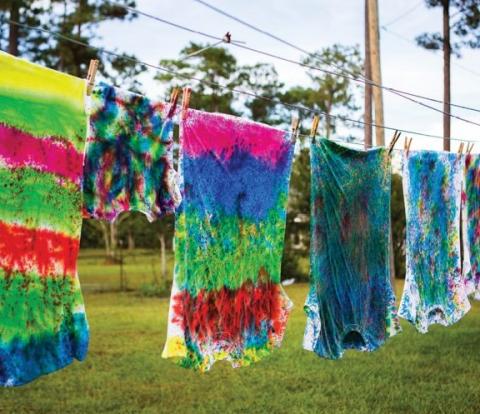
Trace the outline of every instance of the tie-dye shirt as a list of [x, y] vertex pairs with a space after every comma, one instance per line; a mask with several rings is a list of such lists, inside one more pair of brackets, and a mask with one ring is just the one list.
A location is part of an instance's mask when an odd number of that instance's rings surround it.
[[291, 303], [284, 293], [280, 283], [280, 270], [283, 248], [289, 179], [294, 146], [283, 131], [234, 117], [190, 110], [181, 125], [181, 167], [183, 174], [183, 199], [176, 222], [175, 271], [170, 306], [167, 342], [163, 353], [163, 357], [180, 357], [182, 365], [203, 371], [208, 370], [216, 360], [226, 359], [231, 361], [233, 366], [242, 366], [258, 360], [281, 343]]
[[463, 230], [464, 264], [463, 268], [466, 286], [467, 294], [472, 295], [476, 300], [480, 300], [480, 155], [467, 154], [465, 158], [465, 182], [463, 198]]
[[90, 128], [85, 161], [83, 185], [84, 199], [84, 217], [113, 221], [120, 213], [128, 211], [139, 211], [144, 213], [150, 221], [174, 211], [175, 203], [175, 174], [172, 164], [172, 138], [173, 120], [165, 114], [167, 109], [165, 104], [152, 102], [148, 98], [118, 89], [103, 83], [93, 89], [91, 100]]
[[460, 217], [463, 174], [463, 158], [454, 153], [427, 151], [412, 151], [403, 159], [403, 181], [406, 215], [406, 279], [399, 314], [416, 326], [419, 332], [426, 333], [430, 324], [437, 323], [447, 326], [455, 323], [470, 309], [461, 269], [460, 234]]
[[310, 248], [311, 274], [310, 290], [305, 306], [307, 322], [304, 338], [304, 348], [326, 358], [339, 359], [347, 348], [369, 351], [375, 350], [400, 330], [395, 303], [395, 298], [391, 284], [389, 252], [391, 173], [390, 158], [385, 148], [360, 151], [341, 146], [326, 139], [322, 139], [317, 143], [311, 144], [311, 244]]
[[87, 122], [84, 107], [85, 81], [38, 66], [0, 52], [0, 384], [6, 386], [20, 385], [67, 365], [75, 358], [81, 360], [86, 356], [88, 343], [88, 330], [76, 267], [82, 218], [81, 177]]

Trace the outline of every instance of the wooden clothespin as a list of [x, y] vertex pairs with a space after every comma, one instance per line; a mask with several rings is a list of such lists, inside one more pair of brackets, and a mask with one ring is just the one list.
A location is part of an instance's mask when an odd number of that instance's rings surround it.
[[170, 118], [174, 115], [176, 107], [178, 102], [178, 98], [180, 93], [180, 88], [175, 87], [172, 91], [172, 92], [170, 100], [170, 108], [168, 114], [168, 118]]
[[231, 44], [231, 38], [232, 36], [230, 32], [228, 32], [224, 35], [223, 40], [224, 42], [229, 44], [230, 42]]
[[463, 152], [464, 144], [463, 142], [462, 142], [459, 147], [457, 155], [457, 160], [461, 158]]
[[90, 62], [88, 71], [87, 76], [87, 88], [86, 92], [87, 96], [90, 96], [92, 92], [94, 86], [96, 73], [99, 65], [99, 60], [93, 59]]
[[298, 117], [293, 117], [291, 127], [293, 140], [295, 141], [297, 138], [299, 126], [300, 121]]
[[470, 143], [472, 144], [467, 144], [467, 148], [466, 152], [467, 154], [471, 154], [472, 149], [473, 151], [474, 143]]
[[404, 147], [405, 155], [408, 156], [410, 148], [413, 138], [411, 138], [405, 137]]
[[315, 115], [312, 122], [312, 125], [310, 133], [310, 137], [311, 137], [313, 142], [315, 142], [315, 137], [317, 133], [318, 128], [320, 119], [319, 115]]
[[390, 143], [389, 148], [388, 154], [391, 155], [392, 152], [401, 135], [401, 132], [397, 131], [395, 131]]
[[186, 119], [187, 109], [188, 111], [190, 101], [191, 93], [191, 88], [189, 87], [185, 87], [183, 88], [182, 107], [182, 118], [183, 120]]

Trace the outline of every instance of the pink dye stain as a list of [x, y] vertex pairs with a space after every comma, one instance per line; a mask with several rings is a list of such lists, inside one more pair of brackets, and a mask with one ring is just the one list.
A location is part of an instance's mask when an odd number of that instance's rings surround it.
[[70, 180], [79, 185], [82, 174], [83, 162], [83, 154], [79, 153], [70, 143], [50, 138], [36, 138], [14, 128], [8, 127], [0, 124], [0, 162], [5, 163], [8, 167], [15, 168], [28, 166], [42, 172], [51, 173]]
[[186, 118], [181, 124], [183, 144], [183, 148], [187, 156], [196, 158], [206, 153], [212, 153], [220, 159], [228, 161], [237, 149], [250, 153], [254, 157], [275, 167], [289, 149], [292, 143], [287, 140], [285, 131], [284, 131], [240, 118], [232, 116], [214, 113], [209, 113], [193, 110], [188, 110]]

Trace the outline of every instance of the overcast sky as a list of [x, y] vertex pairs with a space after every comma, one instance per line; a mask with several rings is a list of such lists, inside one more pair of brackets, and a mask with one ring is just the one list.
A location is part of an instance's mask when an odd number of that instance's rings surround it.
[[[364, 46], [364, 0], [249, 0], [207, 0], [212, 4], [311, 51], [318, 50], [336, 43]], [[380, 14], [380, 25], [387, 25], [388, 32], [381, 30], [381, 52], [383, 84], [389, 86], [439, 99], [443, 97], [442, 54], [424, 50], [412, 44], [415, 36], [425, 31], [435, 31], [441, 28], [442, 18], [440, 10], [428, 10], [420, 0], [379, 0]], [[191, 0], [136, 0], [138, 9], [189, 27], [219, 36], [230, 30], [234, 39], [245, 41], [249, 46], [297, 60], [302, 58], [301, 53], [226, 18]], [[132, 53], [145, 62], [156, 64], [163, 58], [177, 58], [180, 49], [190, 41], [206, 42], [202, 37], [173, 28], [140, 15], [135, 21], [127, 23], [108, 23], [102, 26], [102, 45]], [[385, 92], [385, 125], [438, 135], [442, 135], [442, 115]], [[452, 102], [480, 109], [480, 50], [474, 51], [464, 49], [462, 59], [452, 58]], [[230, 50], [242, 65], [260, 62], [274, 63], [282, 81], [289, 85], [307, 83], [304, 70], [299, 66], [279, 61], [231, 46]], [[480, 127], [452, 119], [452, 137], [480, 140]], [[412, 148], [442, 149], [441, 141], [414, 136]], [[162, 86], [149, 75], [142, 78], [148, 86], [148, 94], [156, 98], [162, 91]], [[452, 108], [452, 112], [480, 123], [480, 113]], [[410, 13], [389, 25], [388, 24], [412, 9]], [[452, 147], [456, 149], [457, 143], [452, 141]], [[387, 142], [392, 133], [387, 132]], [[476, 151], [480, 151], [478, 143]]]

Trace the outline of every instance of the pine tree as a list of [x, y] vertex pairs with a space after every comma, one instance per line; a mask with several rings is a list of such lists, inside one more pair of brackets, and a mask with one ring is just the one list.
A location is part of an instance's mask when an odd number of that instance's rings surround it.
[[443, 118], [444, 140], [444, 150], [450, 151], [450, 133], [451, 129], [450, 122], [451, 120], [449, 115], [450, 111], [451, 93], [450, 89], [451, 85], [450, 66], [451, 55], [453, 54], [460, 58], [460, 50], [464, 47], [475, 49], [480, 47], [480, 4], [478, 0], [424, 0], [428, 8], [442, 8], [443, 12], [443, 33], [424, 33], [416, 38], [417, 43], [424, 48], [431, 50], [443, 50], [444, 66], [444, 114]]
[[[343, 115], [350, 115], [356, 112], [360, 108], [356, 105], [355, 98], [355, 93], [356, 87], [351, 79], [335, 76], [327, 73], [323, 73], [313, 69], [308, 69], [307, 74], [311, 81], [311, 86], [307, 87], [300, 86], [291, 88], [285, 95], [283, 99], [290, 103], [298, 104], [315, 109], [324, 114], [322, 117], [323, 134], [328, 138], [336, 129], [336, 124], [335, 120], [332, 116], [333, 111], [337, 108], [343, 110]], [[331, 47], [326, 48], [317, 52], [313, 55], [304, 59], [303, 63], [313, 67], [322, 67], [326, 65], [331, 65], [355, 76], [359, 76], [363, 69], [362, 59], [358, 47], [344, 46], [336, 44]]]
[[[45, 32], [21, 27], [13, 23], [9, 23], [4, 20], [0, 25], [0, 47], [15, 55], [23, 56], [37, 63], [80, 77], [86, 76], [90, 59], [99, 59], [101, 63], [99, 71], [105, 78], [118, 84], [127, 89], [137, 89], [141, 85], [134, 78], [146, 68], [134, 62], [135, 56], [130, 54], [119, 53], [119, 57], [101, 53], [96, 49], [83, 46]], [[74, 1], [60, 0], [51, 0], [47, 2], [42, 2], [31, 0], [4, 0], [0, 6], [2, 16], [19, 23], [37, 27], [39, 26], [82, 43], [94, 46], [100, 39], [98, 30], [101, 23], [114, 20], [129, 21], [135, 18], [135, 15], [119, 5], [99, 0], [78, 0]], [[135, 7], [135, 1], [127, 0], [120, 0], [116, 2], [126, 6]]]

